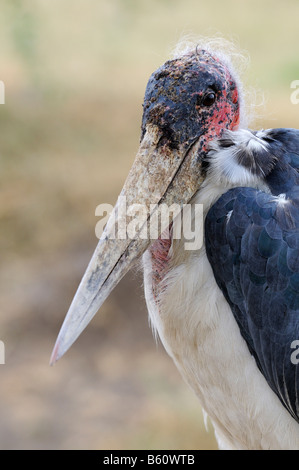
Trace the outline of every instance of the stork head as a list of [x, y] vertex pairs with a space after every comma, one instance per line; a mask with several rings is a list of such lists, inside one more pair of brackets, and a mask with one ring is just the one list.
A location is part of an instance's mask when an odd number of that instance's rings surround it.
[[144, 111], [142, 121], [142, 139], [145, 134], [147, 127], [153, 125], [158, 127], [161, 134], [161, 143], [171, 148], [176, 148], [180, 145], [187, 147], [197, 139], [201, 138], [201, 150], [206, 150], [207, 145], [210, 140], [220, 136], [224, 128], [234, 130], [239, 124], [239, 94], [236, 82], [226, 66], [220, 60], [204, 50], [196, 50], [192, 53], [167, 62], [150, 77], [146, 88], [144, 104]]
[[123, 222], [127, 225], [131, 220], [127, 212], [124, 217], [121, 213], [121, 201], [125, 199], [127, 208], [134, 204], [141, 204], [146, 210], [146, 225], [150, 225], [154, 213], [163, 202], [169, 205], [176, 203], [182, 205], [187, 203], [199, 189], [205, 174], [202, 163], [206, 155], [211, 141], [220, 137], [225, 129], [234, 130], [239, 126], [240, 104], [239, 91], [234, 74], [227, 65], [216, 56], [202, 49], [195, 49], [173, 60], [167, 62], [150, 76], [145, 94], [140, 147], [135, 160], [120, 195], [123, 198], [118, 200], [78, 289], [62, 327], [51, 358], [52, 363], [62, 356], [80, 334], [98, 310], [111, 291], [153, 241], [149, 236], [141, 237], [145, 227], [140, 226], [134, 238], [118, 236], [120, 227]]

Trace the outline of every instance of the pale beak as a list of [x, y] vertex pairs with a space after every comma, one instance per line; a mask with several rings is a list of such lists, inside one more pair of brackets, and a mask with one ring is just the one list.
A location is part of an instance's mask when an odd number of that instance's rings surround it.
[[[135, 160], [120, 195], [126, 198], [127, 207], [133, 204], [141, 204], [145, 206], [147, 211], [146, 225], [150, 225], [153, 214], [161, 203], [169, 205], [176, 203], [182, 205], [188, 203], [199, 187], [202, 181], [201, 170], [201, 162], [198, 156], [202, 143], [199, 135], [190, 141], [177, 145], [173, 148], [156, 125], [148, 124]], [[134, 239], [128, 237], [121, 239], [117, 238], [119, 221], [118, 219], [119, 207], [118, 201], [111, 215], [81, 282], [62, 326], [51, 357], [51, 364], [58, 360], [70, 347], [89, 323], [113, 289], [153, 241], [149, 237], [141, 238], [142, 226]], [[126, 222], [130, 222], [128, 216]]]

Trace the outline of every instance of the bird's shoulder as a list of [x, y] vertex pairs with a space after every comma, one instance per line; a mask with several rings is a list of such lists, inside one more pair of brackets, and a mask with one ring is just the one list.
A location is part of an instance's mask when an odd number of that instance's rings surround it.
[[[299, 420], [299, 369], [293, 347], [299, 339], [299, 199], [297, 193], [296, 174], [294, 182], [286, 194], [275, 194], [248, 187], [233, 188], [220, 197], [208, 212], [205, 223], [205, 240], [207, 255], [213, 270], [216, 281], [230, 305], [243, 337], [256, 360], [258, 366], [271, 387], [295, 419]], [[289, 171], [297, 173], [299, 166], [299, 131], [295, 129], [272, 129], [267, 131], [271, 147], [271, 139], [280, 142], [283, 148], [283, 156], [288, 168], [282, 167], [282, 171]], [[274, 177], [273, 186], [277, 187], [279, 172]]]

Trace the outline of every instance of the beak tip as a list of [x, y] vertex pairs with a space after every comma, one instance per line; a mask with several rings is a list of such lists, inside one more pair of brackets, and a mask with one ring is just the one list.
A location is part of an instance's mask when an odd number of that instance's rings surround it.
[[53, 350], [52, 353], [50, 360], [50, 366], [52, 366], [58, 361], [61, 356], [61, 354], [59, 352], [59, 344], [60, 344], [58, 340], [57, 340]]

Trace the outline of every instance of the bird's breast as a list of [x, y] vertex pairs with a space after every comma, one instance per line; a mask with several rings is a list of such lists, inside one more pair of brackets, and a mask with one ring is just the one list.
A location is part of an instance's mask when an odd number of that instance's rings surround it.
[[[196, 252], [183, 251], [183, 240], [167, 240], [159, 239], [144, 253], [144, 279], [145, 295], [150, 318], [155, 334], [159, 336], [167, 352], [172, 358], [183, 377], [199, 397], [202, 406], [213, 422], [218, 440], [223, 448], [250, 449], [290, 449], [295, 447], [298, 436], [297, 424], [281, 405], [277, 397], [268, 385], [250, 353], [228, 304], [216, 283], [204, 246]], [[206, 198], [214, 200], [213, 191], [207, 187]], [[203, 201], [204, 194], [200, 194], [195, 202]], [[173, 229], [175, 231], [175, 219]]]

